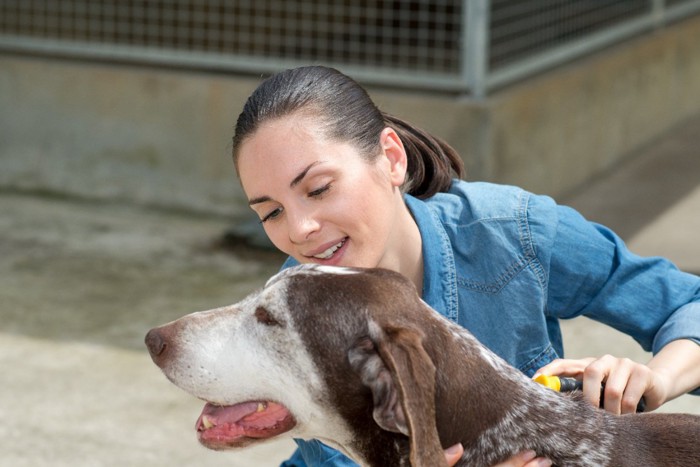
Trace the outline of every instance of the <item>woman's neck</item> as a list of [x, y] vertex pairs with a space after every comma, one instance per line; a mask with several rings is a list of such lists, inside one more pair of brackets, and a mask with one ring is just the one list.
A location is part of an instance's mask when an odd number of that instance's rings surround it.
[[397, 215], [395, 233], [394, 231], [393, 251], [389, 252], [380, 266], [393, 270], [402, 274], [413, 282], [419, 294], [422, 295], [422, 291], [424, 275], [422, 248], [422, 239], [417, 225], [409, 209], [402, 201], [402, 207]]

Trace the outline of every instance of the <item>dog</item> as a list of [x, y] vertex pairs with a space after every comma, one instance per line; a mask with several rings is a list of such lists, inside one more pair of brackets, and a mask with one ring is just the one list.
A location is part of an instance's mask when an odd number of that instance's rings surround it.
[[411, 282], [398, 273], [380, 269], [358, 269], [303, 265], [282, 271], [270, 279], [263, 288], [234, 305], [191, 314], [148, 332], [145, 341], [151, 357], [172, 383], [207, 402], [195, 426], [199, 441], [206, 447], [217, 450], [241, 447], [280, 435], [321, 440], [366, 466], [447, 466], [443, 449], [460, 442], [465, 447], [459, 466], [491, 466], [529, 448], [559, 466], [700, 466], [700, 417], [686, 414], [647, 413], [617, 416], [591, 406], [577, 393], [562, 394], [537, 384], [486, 348], [470, 332], [442, 317], [421, 300]]

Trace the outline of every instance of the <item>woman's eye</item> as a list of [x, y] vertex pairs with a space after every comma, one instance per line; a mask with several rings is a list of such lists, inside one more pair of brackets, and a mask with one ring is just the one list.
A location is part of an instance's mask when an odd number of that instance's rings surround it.
[[318, 197], [322, 195], [328, 191], [331, 187], [331, 183], [329, 183], [317, 189], [310, 192], [309, 192], [308, 196], [311, 197]]
[[272, 220], [279, 216], [282, 212], [282, 208], [276, 208], [261, 219], [260, 222], [263, 223], [267, 222], [268, 220]]

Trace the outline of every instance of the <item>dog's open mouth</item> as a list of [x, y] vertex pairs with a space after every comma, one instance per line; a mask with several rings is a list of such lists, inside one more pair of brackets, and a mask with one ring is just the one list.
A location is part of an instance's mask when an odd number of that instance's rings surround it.
[[295, 419], [284, 406], [273, 402], [265, 401], [252, 401], [229, 406], [221, 406], [210, 403], [206, 404], [196, 424], [196, 428], [199, 441], [208, 448], [217, 450], [244, 446], [258, 439], [270, 438], [292, 429], [296, 424]]

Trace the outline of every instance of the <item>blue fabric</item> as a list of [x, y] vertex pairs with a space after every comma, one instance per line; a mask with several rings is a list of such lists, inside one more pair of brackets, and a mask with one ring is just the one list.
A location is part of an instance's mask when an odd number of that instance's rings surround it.
[[290, 459], [282, 463], [280, 467], [304, 467], [308, 466], [319, 467], [358, 467], [358, 464], [353, 461], [343, 454], [317, 440], [306, 440], [294, 439], [298, 447]]
[[[405, 200], [418, 225], [423, 243], [424, 279], [422, 298], [440, 313], [471, 331], [479, 340], [528, 376], [553, 359], [564, 356], [559, 320], [585, 316], [609, 325], [633, 337], [645, 350], [656, 352], [671, 341], [684, 338], [700, 343], [700, 278], [680, 271], [670, 262], [661, 258], [644, 258], [631, 253], [620, 238], [604, 226], [589, 222], [573, 209], [557, 205], [550, 197], [534, 195], [515, 187], [474, 182], [454, 181], [450, 190], [422, 201], [406, 194]], [[287, 466], [347, 466], [356, 464], [334, 450], [316, 441], [296, 440], [300, 448]], [[298, 264], [291, 257], [282, 267]]]

